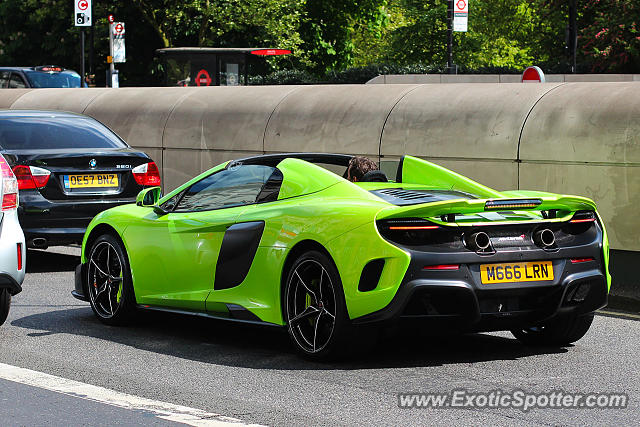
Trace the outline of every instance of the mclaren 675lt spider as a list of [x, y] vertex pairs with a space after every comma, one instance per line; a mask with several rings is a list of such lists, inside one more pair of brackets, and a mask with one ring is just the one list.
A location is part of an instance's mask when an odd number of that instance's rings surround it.
[[525, 344], [566, 345], [583, 337], [593, 321], [594, 311], [606, 305], [610, 285], [607, 236], [594, 202], [587, 198], [532, 191], [496, 191], [438, 165], [408, 155], [401, 158], [391, 179], [378, 170], [372, 183], [366, 177], [354, 184], [338, 174], [348, 166], [351, 155], [300, 153], [257, 156], [223, 163], [199, 175], [161, 198], [159, 186], [141, 191], [135, 204], [123, 205], [102, 212], [91, 221], [83, 240], [81, 263], [77, 268], [74, 296], [90, 303], [95, 315], [106, 324], [120, 324], [130, 321], [135, 310], [159, 310], [286, 327], [296, 350], [318, 360], [339, 353], [358, 328], [411, 327], [423, 330], [489, 331], [509, 330]]

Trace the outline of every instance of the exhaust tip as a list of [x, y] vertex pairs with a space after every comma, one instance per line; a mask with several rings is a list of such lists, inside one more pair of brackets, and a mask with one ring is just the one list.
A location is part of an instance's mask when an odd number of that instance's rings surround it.
[[535, 232], [533, 238], [535, 244], [541, 247], [546, 248], [552, 247], [555, 243], [555, 236], [553, 232], [549, 229], [543, 229]]
[[47, 249], [48, 247], [48, 243], [46, 238], [38, 237], [31, 239], [29, 243], [30, 243], [29, 246], [33, 248], [43, 249]]
[[466, 244], [469, 249], [476, 252], [485, 250], [489, 248], [491, 243], [488, 234], [484, 232], [476, 232], [471, 235], [467, 240]]

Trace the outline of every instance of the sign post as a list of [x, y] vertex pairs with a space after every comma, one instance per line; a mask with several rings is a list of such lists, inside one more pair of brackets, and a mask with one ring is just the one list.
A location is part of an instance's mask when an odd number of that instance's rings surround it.
[[75, 26], [82, 27], [81, 30], [81, 87], [84, 87], [85, 79], [85, 36], [84, 27], [92, 27], [92, 13], [91, 0], [74, 0], [74, 20]]
[[119, 87], [119, 77], [117, 71], [114, 66], [115, 63], [123, 63], [126, 61], [125, 42], [125, 26], [123, 22], [114, 22], [113, 15], [109, 15], [109, 38], [110, 54], [108, 58], [109, 68], [109, 87]]
[[453, 40], [453, 2], [456, 0], [448, 0], [447, 3], [448, 6], [447, 11], [447, 74], [455, 74], [455, 71], [453, 61], [453, 54], [452, 50]]
[[113, 39], [113, 52], [112, 54], [114, 63], [122, 63], [126, 62], [125, 39], [125, 24], [122, 22], [114, 22], [113, 25], [112, 35]]
[[453, 27], [453, 31], [460, 32], [467, 32], [468, 28], [468, 0], [454, 0], [454, 12]]

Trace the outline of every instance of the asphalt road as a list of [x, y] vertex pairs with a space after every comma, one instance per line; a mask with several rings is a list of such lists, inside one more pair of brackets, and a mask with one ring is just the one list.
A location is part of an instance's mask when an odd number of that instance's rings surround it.
[[[69, 294], [73, 287], [73, 268], [78, 264], [78, 248], [54, 248], [48, 252], [30, 252], [24, 291], [14, 298], [9, 318], [0, 329], [0, 363], [16, 366], [110, 389], [115, 391], [234, 417], [246, 422], [270, 425], [463, 425], [474, 424], [511, 425], [583, 425], [587, 424], [632, 425], [640, 420], [640, 322], [624, 318], [597, 316], [589, 333], [573, 347], [532, 349], [522, 345], [506, 333], [434, 337], [415, 334], [387, 337], [356, 360], [334, 364], [309, 363], [295, 355], [283, 330], [230, 324], [219, 321], [158, 313], [144, 313], [132, 327], [108, 327], [96, 321], [88, 304], [76, 300]], [[0, 424], [5, 425], [73, 425], [132, 424], [168, 424], [143, 413], [123, 410], [32, 387], [0, 380]], [[399, 409], [397, 395], [401, 392], [446, 392], [464, 388], [474, 392], [523, 390], [527, 392], [610, 392], [629, 393], [629, 405], [623, 409], [533, 409], [526, 412], [518, 409]]]

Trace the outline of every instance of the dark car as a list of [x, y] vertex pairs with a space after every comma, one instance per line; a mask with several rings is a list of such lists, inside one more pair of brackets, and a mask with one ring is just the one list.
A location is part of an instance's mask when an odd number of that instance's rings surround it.
[[79, 74], [72, 70], [57, 66], [51, 65], [46, 66], [30, 67], [0, 67], [0, 89], [9, 88], [81, 88], [81, 78]]
[[0, 150], [11, 167], [18, 181], [20, 203], [18, 213], [28, 246], [32, 248], [45, 248], [51, 245], [61, 245], [81, 242], [87, 225], [96, 214], [104, 210], [118, 205], [135, 202], [136, 195], [146, 187], [161, 185], [158, 167], [147, 154], [133, 149], [107, 127], [94, 119], [83, 115], [65, 112], [14, 110], [0, 110]]

